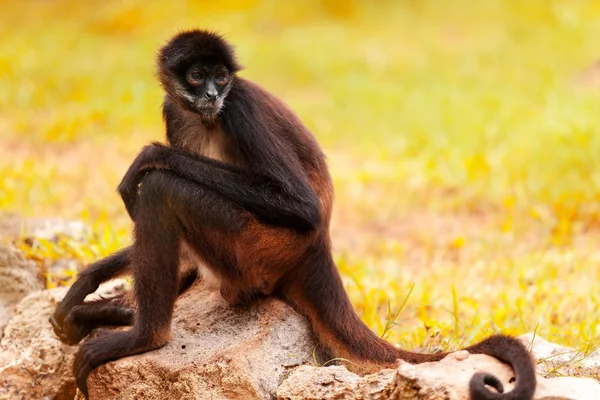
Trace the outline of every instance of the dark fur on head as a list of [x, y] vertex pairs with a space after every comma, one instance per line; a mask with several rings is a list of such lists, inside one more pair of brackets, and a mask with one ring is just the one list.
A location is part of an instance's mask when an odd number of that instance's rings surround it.
[[237, 61], [233, 47], [219, 34], [205, 30], [190, 30], [181, 32], [170, 40], [159, 52], [158, 60], [159, 76], [164, 86], [163, 78], [164, 74], [182, 73], [194, 63], [213, 64], [222, 63], [232, 75], [243, 68]]

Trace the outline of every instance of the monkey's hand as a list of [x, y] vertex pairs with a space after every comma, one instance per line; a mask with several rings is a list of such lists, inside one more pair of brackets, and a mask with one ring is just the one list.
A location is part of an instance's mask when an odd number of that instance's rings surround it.
[[140, 184], [144, 176], [149, 172], [153, 170], [165, 168], [164, 164], [160, 162], [161, 156], [168, 148], [163, 145], [156, 143], [143, 148], [127, 171], [118, 187], [118, 191], [123, 200], [125, 207], [130, 217], [134, 220], [135, 207], [139, 193]]

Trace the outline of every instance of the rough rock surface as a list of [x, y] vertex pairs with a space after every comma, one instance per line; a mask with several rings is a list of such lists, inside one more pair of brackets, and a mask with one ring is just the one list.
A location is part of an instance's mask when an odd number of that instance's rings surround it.
[[[498, 377], [507, 391], [514, 385], [508, 382], [513, 375], [511, 369], [494, 358], [483, 355], [471, 355], [465, 351], [459, 351], [451, 354], [438, 363], [428, 363], [417, 365], [399, 362], [397, 370], [384, 370], [378, 373], [361, 377], [348, 371], [342, 366], [319, 368], [304, 366], [295, 369], [277, 390], [277, 400], [415, 400], [468, 400], [468, 383], [474, 373], [478, 371], [490, 372]], [[566, 399], [589, 400], [600, 398], [600, 384], [592, 379], [570, 378], [554, 378], [548, 379], [538, 376], [538, 384], [535, 400]]]
[[283, 379], [293, 367], [313, 361], [314, 340], [307, 321], [285, 304], [274, 299], [268, 299], [248, 308], [232, 307], [222, 299], [219, 293], [206, 288], [200, 281], [177, 301], [173, 326], [173, 339], [168, 345], [158, 350], [109, 363], [93, 372], [88, 380], [89, 392], [91, 400], [112, 399], [182, 399], [191, 400], [270, 399]]
[[77, 347], [71, 347], [63, 344], [55, 337], [48, 320], [56, 305], [64, 295], [66, 289], [56, 289], [49, 291], [39, 291], [28, 296], [18, 304], [15, 315], [9, 322], [5, 329], [5, 334], [0, 344], [0, 399], [6, 400], [54, 398], [58, 400], [73, 399], [75, 392], [75, 386], [71, 371], [72, 360]]
[[[4, 330], [5, 334], [0, 343], [0, 400], [41, 399], [70, 400], [74, 398], [76, 389], [72, 373], [72, 361], [77, 348], [63, 344], [56, 338], [48, 321], [56, 306], [66, 293], [66, 287], [32, 293], [18, 304], [12, 317]], [[113, 295], [123, 291], [126, 285], [123, 281], [117, 280], [100, 288], [97, 294], [91, 295], [90, 298]]]
[[15, 307], [19, 301], [29, 294], [42, 289], [42, 281], [35, 263], [24, 258], [20, 251], [13, 246], [0, 243], [0, 340], [3, 336], [3, 332], [5, 327], [13, 313]]

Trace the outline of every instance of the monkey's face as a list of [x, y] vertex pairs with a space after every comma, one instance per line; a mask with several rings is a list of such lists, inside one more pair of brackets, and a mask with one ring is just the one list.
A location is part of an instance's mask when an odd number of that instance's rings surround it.
[[235, 74], [242, 67], [237, 63], [232, 47], [220, 36], [207, 30], [193, 30], [182, 32], [171, 39], [160, 51], [158, 57], [158, 66], [159, 78], [163, 86], [170, 96], [191, 111], [200, 114], [205, 120], [214, 120], [223, 106], [224, 100], [232, 86], [235, 79]]
[[224, 65], [212, 65], [194, 64], [185, 70], [184, 74], [180, 78], [176, 90], [176, 94], [180, 96], [186, 106], [193, 111], [199, 113], [204, 117], [210, 119], [214, 119], [217, 115], [223, 106], [225, 98], [231, 88], [233, 77]]

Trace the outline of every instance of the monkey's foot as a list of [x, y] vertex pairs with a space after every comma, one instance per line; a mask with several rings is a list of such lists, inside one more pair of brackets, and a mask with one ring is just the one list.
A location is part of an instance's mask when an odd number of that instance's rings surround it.
[[168, 340], [160, 340], [148, 338], [147, 336], [138, 336], [135, 328], [127, 331], [114, 331], [102, 329], [96, 331], [98, 335], [85, 341], [81, 344], [74, 361], [73, 370], [77, 386], [87, 400], [89, 399], [87, 381], [89, 374], [98, 367], [110, 361], [113, 361], [128, 356], [143, 353], [164, 346]]
[[68, 345], [77, 345], [83, 338], [89, 334], [92, 329], [91, 324], [85, 324], [77, 317], [81, 312], [83, 306], [74, 306], [66, 317], [62, 319], [62, 322], [54, 316], [50, 317], [49, 321], [53, 327], [54, 332], [60, 341]]
[[134, 310], [128, 307], [107, 304], [109, 303], [104, 300], [73, 307], [61, 324], [55, 316], [50, 317], [50, 322], [53, 327], [55, 333], [62, 342], [69, 345], [74, 345], [78, 343], [94, 329], [101, 326], [113, 326], [132, 325], [134, 317]]
[[75, 357], [73, 367], [73, 371], [76, 381], [78, 387], [87, 400], [89, 399], [87, 383], [87, 379], [89, 375], [93, 370], [109, 361], [114, 360], [120, 357], [119, 353], [123, 350], [120, 346], [126, 347], [128, 343], [133, 343], [133, 338], [130, 332], [117, 332], [106, 330], [98, 330], [98, 336], [90, 339], [82, 343]]

